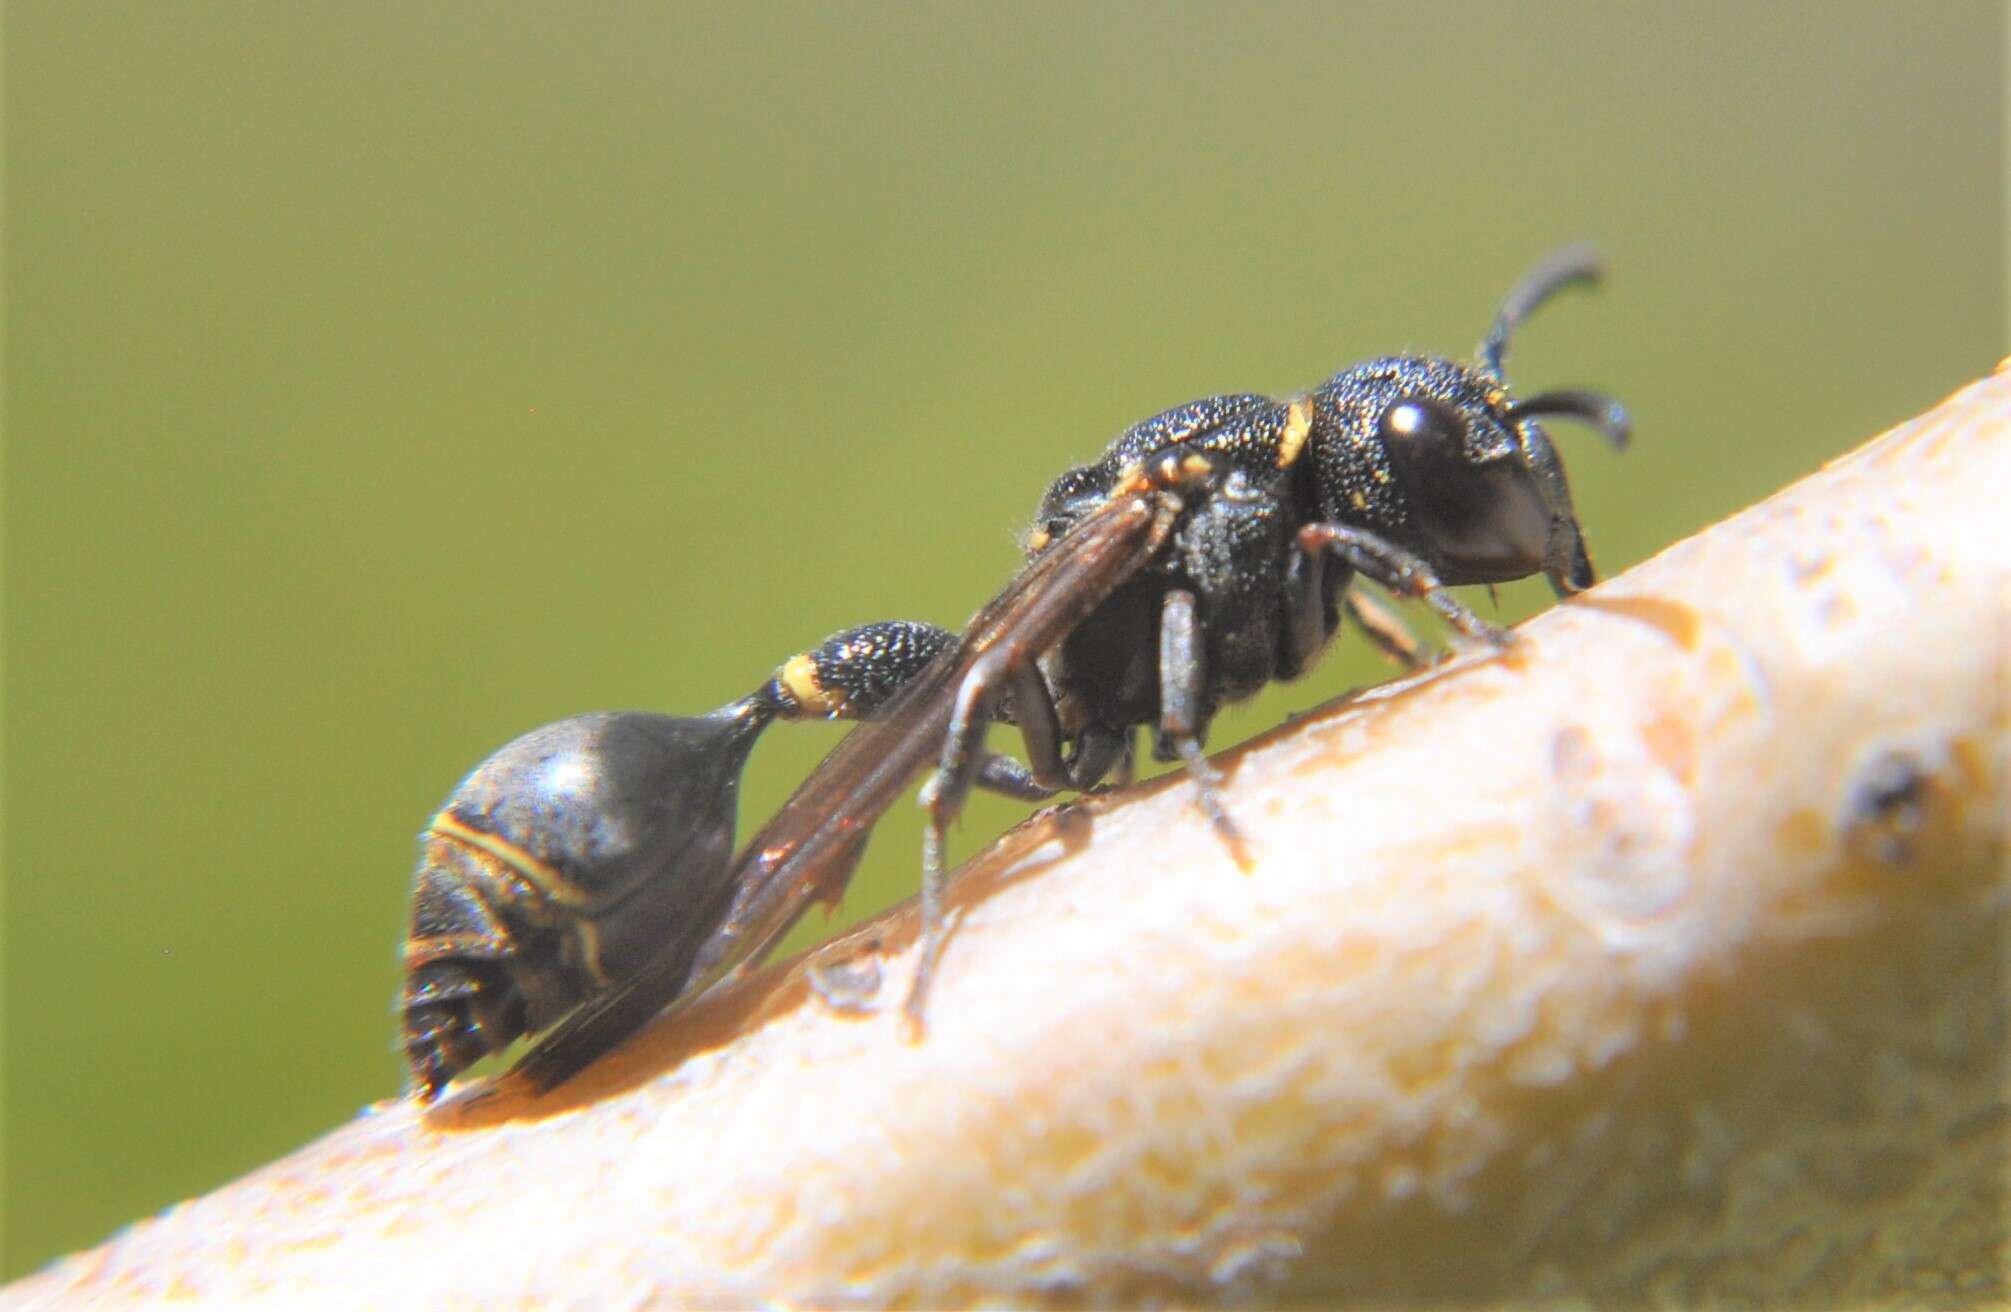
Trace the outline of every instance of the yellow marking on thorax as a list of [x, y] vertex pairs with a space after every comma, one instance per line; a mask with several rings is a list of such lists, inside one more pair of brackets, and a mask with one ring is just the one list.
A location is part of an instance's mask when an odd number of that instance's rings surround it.
[[1276, 463], [1279, 469], [1289, 468], [1300, 456], [1309, 436], [1313, 415], [1313, 405], [1310, 397], [1302, 396], [1293, 400], [1288, 407], [1285, 427], [1281, 436]]
[[436, 815], [428, 831], [439, 837], [491, 855], [530, 882], [550, 899], [562, 906], [576, 908], [590, 905], [592, 895], [573, 884], [557, 869], [519, 846], [497, 835], [472, 828], [449, 813], [443, 812]]
[[1182, 452], [1176, 461], [1170, 451], [1163, 451], [1121, 469], [1109, 494], [1112, 497], [1159, 490], [1169, 490], [1200, 481], [1212, 472], [1213, 464], [1204, 453], [1192, 451]]
[[821, 715], [827, 718], [842, 718], [846, 709], [846, 700], [843, 694], [826, 689], [819, 679], [814, 661], [809, 654], [799, 654], [788, 659], [777, 671], [776, 681], [807, 713]]

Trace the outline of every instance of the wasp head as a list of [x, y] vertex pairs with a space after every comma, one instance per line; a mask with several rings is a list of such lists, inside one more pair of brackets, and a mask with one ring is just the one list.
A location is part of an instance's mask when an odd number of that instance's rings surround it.
[[1517, 400], [1504, 379], [1503, 364], [1512, 329], [1557, 289], [1598, 276], [1584, 252], [1569, 252], [1533, 274], [1511, 294], [1474, 363], [1423, 356], [1391, 356], [1346, 370], [1317, 389], [1311, 450], [1318, 512], [1328, 520], [1373, 529], [1426, 559], [1445, 583], [1495, 583], [1543, 572], [1560, 596], [1587, 588], [1595, 580], [1561, 461], [1538, 419], [1550, 415], [1597, 425], [1617, 450], [1628, 442], [1629, 421], [1619, 402], [1593, 392], [1557, 391]]

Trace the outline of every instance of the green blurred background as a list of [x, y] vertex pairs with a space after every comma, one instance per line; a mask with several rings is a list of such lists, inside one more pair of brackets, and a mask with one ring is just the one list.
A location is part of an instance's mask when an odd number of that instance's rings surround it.
[[[1609, 288], [1558, 304], [1521, 337], [1511, 372], [1526, 387], [1602, 385], [1635, 407], [1637, 450], [1617, 461], [1580, 430], [1560, 430], [1596, 555], [1609, 572], [1744, 504], [1988, 370], [2005, 347], [2004, 18], [2001, 4], [1395, 5], [651, 9], [341, 2], [285, 5], [12, 4], [6, 35], [5, 1272], [13, 1275], [293, 1148], [400, 1088], [390, 1009], [416, 830], [469, 765], [525, 728], [591, 707], [703, 710], [744, 692], [779, 658], [843, 624], [894, 615], [957, 623], [1013, 572], [1016, 533], [1048, 479], [1138, 417], [1212, 390], [1292, 391], [1355, 359], [1402, 347], [1468, 352], [1512, 279], [1556, 244], [1592, 238], [1610, 255]], [[1218, 747], [1384, 671], [1351, 643], [1310, 678], [1219, 726]], [[889, 819], [845, 910], [854, 918], [913, 891], [918, 828], [905, 804]], [[775, 732], [753, 764], [744, 812], [768, 811], [836, 736], [821, 727]], [[1024, 811], [986, 802], [965, 825], [966, 852]], [[1514, 616], [1544, 603], [1541, 585], [1504, 595]]]

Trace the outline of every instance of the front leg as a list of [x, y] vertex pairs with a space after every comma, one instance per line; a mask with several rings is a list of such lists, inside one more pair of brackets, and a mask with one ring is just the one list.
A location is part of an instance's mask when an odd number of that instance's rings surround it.
[[[926, 995], [942, 945], [946, 834], [973, 786], [1032, 803], [1048, 799], [1059, 789], [1073, 787], [1061, 746], [1061, 730], [1052, 697], [1034, 663], [1011, 670], [1002, 653], [980, 662], [965, 678], [937, 768], [921, 789], [919, 801], [930, 812], [924, 840], [919, 960], [905, 1008], [911, 1033], [919, 1034]], [[926, 649], [943, 650], [956, 643], [955, 634], [912, 622], [889, 622], [840, 632], [813, 651], [784, 665], [775, 686], [791, 682], [806, 695], [794, 695], [798, 705], [822, 707], [833, 718], [873, 719], [934, 655], [915, 657]], [[871, 1013], [880, 982], [877, 970], [812, 965], [806, 977], [811, 988], [832, 1009], [855, 1014]], [[983, 741], [991, 721], [1002, 719], [1008, 689], [1012, 700], [1012, 719], [1020, 726], [1031, 767], [1012, 757], [987, 750]], [[907, 655], [898, 678], [889, 676], [882, 654], [889, 643], [885, 631], [897, 627], [908, 631], [897, 639]], [[848, 695], [830, 698], [830, 689], [844, 690]]]
[[1386, 657], [1410, 671], [1430, 664], [1429, 653], [1396, 613], [1351, 583], [1352, 569], [1323, 550], [1316, 553], [1301, 550], [1291, 554], [1281, 595], [1282, 638], [1277, 677], [1290, 680], [1304, 673], [1330, 638], [1334, 618], [1329, 601], [1330, 586], [1339, 590], [1341, 609]]
[[1281, 614], [1283, 638], [1280, 648], [1277, 676], [1282, 679], [1296, 679], [1308, 669], [1331, 636], [1328, 618], [1328, 568], [1340, 571], [1338, 577], [1344, 580], [1348, 572], [1346, 566], [1329, 560], [1326, 554], [1301, 551], [1290, 555], [1281, 592]]
[[1423, 559], [1366, 530], [1334, 523], [1315, 523], [1302, 528], [1297, 536], [1301, 550], [1310, 555], [1332, 553], [1354, 570], [1398, 596], [1422, 600], [1462, 634], [1504, 648], [1514, 645], [1513, 634], [1480, 618], [1451, 595]]
[[1409, 671], [1421, 670], [1431, 664], [1432, 654], [1397, 612], [1359, 587], [1350, 585], [1343, 594], [1342, 603], [1347, 614], [1385, 657]]

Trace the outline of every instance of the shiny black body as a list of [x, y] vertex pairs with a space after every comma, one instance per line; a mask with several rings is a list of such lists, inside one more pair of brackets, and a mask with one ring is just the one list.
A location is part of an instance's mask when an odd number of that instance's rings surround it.
[[536, 729], [497, 750], [466, 777], [421, 836], [400, 1003], [403, 1045], [415, 1089], [430, 1100], [454, 1075], [526, 1034], [544, 1030], [581, 1003], [629, 981], [650, 963], [688, 966], [726, 914], [739, 780], [761, 730], [776, 719], [869, 714], [956, 640], [935, 626], [893, 621], [847, 629], [796, 659], [750, 696], [702, 717], [612, 711], [580, 715]]
[[[563, 1082], [681, 996], [694, 996], [760, 960], [811, 904], [841, 895], [876, 820], [919, 774], [930, 823], [925, 834], [921, 952], [906, 1011], [915, 1027], [942, 942], [943, 837], [973, 785], [1027, 795], [1095, 786], [1127, 760], [1136, 729], [1155, 729], [1159, 756], [1185, 762], [1202, 807], [1239, 861], [1244, 841], [1223, 805], [1201, 744], [1218, 707], [1306, 669], [1348, 613], [1393, 651], [1403, 649], [1350, 586], [1357, 576], [1427, 605], [1467, 636], [1502, 644], [1509, 639], [1445, 593], [1445, 584], [1502, 582], [1542, 572], [1562, 596], [1594, 581], [1561, 465], [1537, 417], [1554, 415], [1594, 423], [1622, 447], [1628, 424], [1620, 406], [1597, 393], [1555, 392], [1517, 401], [1502, 371], [1513, 328], [1558, 288], [1597, 277], [1591, 259], [1574, 250], [1541, 267], [1512, 292], [1474, 362], [1399, 355], [1353, 367], [1288, 401], [1247, 394], [1216, 396], [1168, 411], [1124, 431], [1096, 462], [1062, 474], [1045, 495], [1026, 544], [1030, 562], [958, 637], [915, 625], [941, 654], [878, 684], [878, 701], [823, 710], [865, 718], [736, 857], [727, 878], [731, 902], [695, 956], [681, 939], [554, 1027], [512, 1073], [541, 1090]], [[1002, 719], [1018, 725], [1029, 767], [985, 751], [987, 726]]]
[[768, 715], [750, 702], [710, 716], [686, 718], [640, 713], [592, 713], [545, 726], [501, 748], [469, 774], [422, 836], [401, 1003], [404, 1045], [416, 1085], [429, 1097], [460, 1070], [525, 1033], [546, 1028], [587, 998], [630, 976], [668, 945], [692, 955], [723, 912], [740, 768]]

